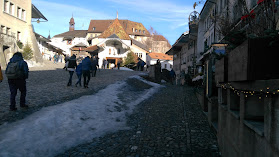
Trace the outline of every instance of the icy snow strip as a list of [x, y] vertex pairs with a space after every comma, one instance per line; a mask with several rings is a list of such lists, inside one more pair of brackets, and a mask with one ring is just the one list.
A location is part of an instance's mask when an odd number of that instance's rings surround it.
[[[127, 71], [135, 71], [126, 67], [120, 67], [120, 70]], [[113, 70], [118, 70], [117, 66], [116, 68], [113, 68]]]
[[9, 124], [0, 126], [0, 156], [5, 157], [24, 156], [28, 157], [43, 156], [53, 156], [63, 152], [68, 149], [77, 145], [91, 141], [94, 137], [99, 137], [109, 132], [113, 132], [122, 129], [129, 129], [126, 125], [126, 119], [125, 115], [132, 113], [133, 108], [139, 103], [153, 95], [162, 86], [143, 80], [140, 76], [129, 77], [132, 78], [137, 78], [152, 86], [151, 88], [145, 90], [139, 94], [138, 91], [134, 100], [125, 104], [128, 108], [120, 111], [115, 109], [116, 106], [123, 103], [118, 97], [123, 91], [123, 87], [128, 84], [123, 81], [110, 85], [105, 88], [94, 95], [84, 96], [78, 99], [67, 102], [54, 106], [46, 107], [22, 120]]

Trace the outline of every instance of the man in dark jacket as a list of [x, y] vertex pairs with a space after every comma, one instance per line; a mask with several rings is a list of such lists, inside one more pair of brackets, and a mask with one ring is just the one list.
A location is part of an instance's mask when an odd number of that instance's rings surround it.
[[76, 58], [76, 57], [74, 54], [70, 57], [67, 70], [69, 71], [70, 76], [67, 86], [71, 86], [72, 84], [72, 77], [76, 67], [77, 67]]
[[22, 75], [19, 76], [21, 77], [10, 79], [12, 78], [8, 78], [8, 82], [10, 91], [10, 109], [11, 111], [15, 111], [17, 110], [16, 106], [16, 102], [15, 99], [17, 94], [17, 90], [18, 88], [21, 93], [20, 100], [20, 107], [24, 108], [28, 108], [28, 105], [26, 105], [26, 92], [27, 94], [26, 85], [26, 80], [28, 77], [29, 70], [27, 64], [23, 59], [22, 53], [18, 52], [16, 52], [10, 60], [10, 61], [7, 66], [6, 71], [7, 72], [10, 66], [14, 63], [18, 62], [19, 71], [21, 71]]
[[174, 81], [176, 77], [175, 71], [173, 69], [169, 72], [171, 84], [173, 84]]
[[89, 56], [86, 57], [86, 58], [82, 60], [82, 72], [84, 79], [84, 88], [88, 88], [88, 86], [90, 79], [90, 70], [92, 69], [92, 65], [90, 64], [92, 64]]
[[91, 60], [92, 64], [92, 77], [95, 77], [96, 75], [97, 68], [98, 64], [98, 61], [96, 57], [97, 56], [93, 56], [93, 59]]

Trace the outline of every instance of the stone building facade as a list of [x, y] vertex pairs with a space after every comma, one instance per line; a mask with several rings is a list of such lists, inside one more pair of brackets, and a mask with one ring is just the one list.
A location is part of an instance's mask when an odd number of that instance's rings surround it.
[[[278, 110], [278, 74], [272, 70], [273, 65], [278, 61], [274, 59], [279, 57], [275, 52], [278, 46], [270, 47], [266, 40], [258, 39], [247, 39], [243, 43], [232, 49], [224, 48], [228, 45], [224, 43], [224, 34], [220, 34], [218, 28], [225, 29], [224, 25], [218, 23], [217, 17], [227, 19], [231, 31], [236, 32], [244, 29], [246, 34], [260, 35], [266, 28], [278, 29], [271, 26], [272, 12], [278, 9], [278, 1], [260, 0], [239, 1], [233, 0], [211, 0], [206, 2], [202, 10], [199, 23], [198, 44], [198, 51], [203, 55], [197, 60], [203, 62], [205, 78], [203, 86], [197, 94], [202, 108], [208, 118], [209, 123], [216, 132], [219, 146], [222, 156], [234, 157], [259, 156], [279, 156], [278, 119], [279, 119]], [[225, 52], [226, 49], [226, 56], [219, 60], [218, 53]], [[265, 20], [268, 15], [271, 20]], [[250, 18], [248, 21], [244, 18]]]
[[29, 44], [33, 51], [34, 56], [34, 60], [38, 62], [43, 60], [40, 54], [36, 39], [31, 22], [31, 18], [41, 19], [47, 20], [40, 12], [31, 2], [31, 0], [12, 0], [14, 1], [7, 0], [3, 0], [0, 2], [3, 7], [0, 13], [1, 36], [0, 41], [0, 63], [4, 68], [11, 57], [16, 51], [22, 51], [17, 45], [18, 40], [24, 44], [22, 45]]

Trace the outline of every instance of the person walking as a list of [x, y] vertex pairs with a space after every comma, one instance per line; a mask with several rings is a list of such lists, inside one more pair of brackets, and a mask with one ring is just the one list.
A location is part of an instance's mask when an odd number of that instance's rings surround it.
[[1, 64], [0, 66], [0, 84], [3, 80], [3, 75], [1, 69]]
[[57, 57], [58, 57], [56, 53], [53, 57], [54, 64], [58, 62], [55, 61], [57, 61]]
[[120, 58], [117, 63], [118, 70], [120, 70], [120, 66], [122, 61], [121, 60]]
[[67, 86], [71, 86], [72, 84], [72, 77], [76, 67], [77, 67], [76, 58], [76, 57], [74, 54], [70, 57], [67, 70], [69, 71], [69, 76], [70, 74], [69, 80]]
[[173, 69], [169, 72], [171, 84], [173, 85], [173, 83], [176, 77], [175, 71]]
[[97, 70], [98, 68], [100, 73], [99, 60], [99, 59], [98, 54], [96, 57], [97, 63], [96, 67], [97, 65]]
[[67, 72], [68, 62], [70, 58], [68, 54], [67, 54], [64, 59], [65, 63], [65, 67], [64, 65], [63, 69], [66, 69]]
[[137, 71], [140, 71], [141, 64], [142, 60], [139, 58], [138, 57], [137, 67]]
[[141, 61], [140, 65], [141, 63], [140, 68], [140, 69], [142, 72], [146, 63], [142, 60]]
[[107, 65], [107, 60], [105, 59], [103, 59], [103, 69], [106, 69]]
[[89, 56], [86, 57], [86, 58], [82, 60], [82, 72], [84, 80], [84, 88], [88, 88], [88, 86], [90, 79], [90, 71], [92, 67], [92, 64]]
[[77, 88], [78, 83], [81, 87], [81, 83], [82, 71], [82, 60], [77, 67], [76, 70], [76, 74], [78, 78], [78, 80], [75, 85]]
[[17, 110], [16, 106], [16, 102], [15, 100], [17, 93], [18, 88], [21, 93], [20, 98], [20, 107], [23, 108], [28, 108], [28, 105], [26, 105], [26, 95], [27, 91], [26, 84], [26, 79], [28, 79], [29, 70], [27, 64], [23, 59], [22, 53], [18, 52], [16, 52], [10, 60], [10, 61], [7, 66], [5, 73], [8, 79], [8, 81], [10, 92], [10, 111], [15, 111]]
[[155, 82], [160, 83], [161, 81], [161, 63], [159, 59], [158, 59], [155, 65]]
[[98, 61], [96, 57], [97, 56], [93, 56], [92, 63], [92, 77], [95, 77], [96, 75], [97, 68], [98, 64], [97, 61]]

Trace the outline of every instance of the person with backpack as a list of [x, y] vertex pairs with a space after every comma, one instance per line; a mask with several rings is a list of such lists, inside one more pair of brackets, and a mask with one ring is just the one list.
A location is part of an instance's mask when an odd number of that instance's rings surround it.
[[27, 64], [23, 59], [22, 53], [18, 52], [16, 52], [10, 60], [10, 61], [7, 66], [5, 73], [8, 80], [9, 87], [10, 91], [10, 109], [11, 111], [15, 111], [17, 110], [16, 106], [16, 102], [15, 99], [17, 94], [17, 90], [18, 88], [21, 93], [20, 100], [20, 107], [23, 108], [28, 108], [28, 105], [26, 105], [26, 95], [27, 91], [26, 86], [26, 79], [28, 79], [29, 70]]
[[1, 64], [0, 66], [0, 84], [3, 80], [3, 77], [1, 69]]
[[74, 54], [70, 57], [67, 69], [68, 70], [70, 75], [69, 80], [67, 86], [71, 86], [72, 84], [72, 77], [76, 67], [77, 67], [76, 59], [76, 55]]
[[84, 88], [88, 88], [88, 86], [90, 79], [90, 70], [92, 69], [92, 65], [90, 64], [92, 64], [89, 56], [86, 57], [86, 58], [82, 60], [82, 72], [84, 79]]

